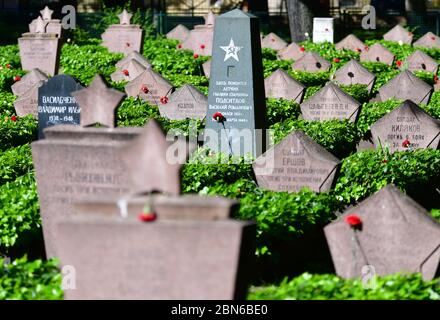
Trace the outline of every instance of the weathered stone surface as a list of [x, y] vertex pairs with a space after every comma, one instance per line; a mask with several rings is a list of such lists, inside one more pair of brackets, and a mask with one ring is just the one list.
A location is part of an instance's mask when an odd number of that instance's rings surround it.
[[151, 67], [151, 63], [142, 55], [138, 52], [137, 51], [133, 51], [130, 53], [124, 58], [118, 62], [115, 66], [120, 69], [123, 69], [128, 66], [128, 64], [131, 60], [135, 60], [139, 63], [146, 68], [150, 68]]
[[287, 47], [287, 42], [285, 41], [277, 35], [275, 33], [271, 32], [262, 39], [261, 44], [262, 48], [269, 48], [277, 51]]
[[166, 37], [169, 39], [175, 39], [180, 41], [181, 42], [182, 42], [188, 37], [190, 32], [188, 28], [181, 24], [178, 25], [166, 34]]
[[314, 17], [313, 20], [313, 42], [316, 43], [328, 42], [333, 43], [334, 41], [334, 19], [332, 18], [326, 18]]
[[336, 50], [341, 50], [345, 49], [357, 52], [360, 52], [365, 51], [366, 46], [359, 38], [352, 34], [351, 34], [347, 36], [342, 40], [335, 45]]
[[340, 161], [325, 149], [313, 140], [302, 131], [294, 131], [286, 137], [278, 144], [259, 157], [253, 164], [253, 168], [258, 184], [262, 188], [277, 191], [297, 192], [306, 187], [316, 192], [322, 192], [330, 190], [333, 185], [337, 170]]
[[125, 86], [125, 91], [129, 97], [139, 97], [148, 102], [155, 105], [160, 105], [162, 97], [168, 97], [172, 93], [173, 87], [171, 83], [165, 79], [159, 74], [152, 69], [147, 69]]
[[15, 82], [11, 87], [11, 89], [14, 95], [19, 96], [20, 96], [26, 93], [37, 84], [41, 83], [42, 82], [46, 82], [48, 79], [47, 75], [42, 72], [41, 70], [37, 69], [32, 69], [31, 71], [22, 77], [20, 81]]
[[214, 27], [213, 25], [197, 25], [192, 31], [191, 29], [189, 36], [182, 42], [181, 47], [184, 49], [192, 50], [195, 54], [207, 56], [210, 56], [212, 53], [213, 37]]
[[[401, 151], [412, 149], [430, 148], [437, 149], [440, 141], [440, 121], [432, 117], [410, 100], [407, 100], [400, 106], [384, 116], [371, 126], [371, 133], [376, 147], [389, 147], [390, 152]], [[404, 143], [406, 140], [411, 144]]]
[[29, 88], [27, 91], [17, 98], [14, 102], [14, 108], [18, 116], [21, 117], [31, 114], [36, 118], [38, 118], [38, 91], [39, 87], [43, 85], [45, 81], [40, 81], [39, 83], [35, 83], [33, 87]]
[[429, 32], [427, 33], [413, 44], [414, 47], [431, 48], [440, 48], [440, 39], [438, 36], [431, 32]]
[[158, 105], [161, 116], [174, 120], [193, 119], [202, 119], [206, 117], [207, 107], [208, 103], [207, 98], [203, 93], [193, 86], [187, 84], [176, 90], [170, 97], [168, 103], [161, 103]]
[[[434, 277], [439, 264], [440, 254], [440, 224], [432, 218], [426, 210], [408, 196], [404, 194], [393, 185], [388, 185], [375, 194], [360, 203], [356, 206], [349, 209], [340, 217], [324, 228], [325, 233], [337, 274], [344, 278], [362, 277], [363, 266], [373, 266], [377, 276], [389, 275], [400, 272], [407, 273], [420, 272], [425, 280], [430, 280]], [[351, 215], [357, 215], [361, 220], [362, 224], [358, 231], [354, 229], [344, 220]]]
[[368, 48], [368, 50], [363, 51], [360, 56], [360, 61], [363, 62], [379, 62], [384, 63], [388, 65], [392, 65], [395, 57], [393, 53], [392, 53], [380, 43], [377, 43], [372, 46]]
[[407, 67], [409, 71], [413, 72], [420, 71], [430, 72], [436, 74], [437, 74], [438, 69], [439, 65], [436, 60], [435, 60], [425, 53], [419, 50], [417, 50], [407, 58], [403, 67]]
[[132, 60], [127, 60], [127, 61], [120, 64], [116, 71], [111, 74], [111, 80], [115, 82], [126, 81], [131, 81], [138, 77], [143, 72], [148, 68], [143, 65], [143, 64], [139, 62], [135, 59], [130, 59]]
[[334, 119], [338, 119], [340, 120], [347, 119], [351, 122], [355, 122], [359, 114], [362, 105], [352, 97], [346, 93], [335, 84], [330, 81], [327, 85], [307, 100], [301, 104], [301, 111], [304, 119], [314, 121], [322, 121]]
[[367, 69], [360, 64], [357, 60], [352, 60], [347, 63], [342, 67], [337, 70], [334, 75], [334, 80], [338, 83], [342, 85], [347, 85], [360, 84], [367, 85], [367, 89], [371, 92], [373, 88], [375, 82], [376, 76]]
[[266, 97], [273, 98], [280, 98], [288, 100], [293, 100], [297, 103], [301, 103], [303, 99], [305, 92], [306, 87], [291, 77], [288, 73], [281, 69], [276, 69], [269, 77], [265, 79], [265, 89]]
[[305, 49], [301, 47], [297, 44], [293, 42], [286, 47], [285, 47], [279, 50], [277, 55], [279, 60], [291, 60], [295, 61], [301, 58], [304, 54]]
[[304, 55], [292, 64], [292, 69], [295, 70], [307, 72], [321, 72], [330, 70], [331, 65], [328, 61], [321, 57], [318, 53], [314, 52], [305, 52]]
[[414, 103], [419, 104], [423, 103], [428, 105], [433, 91], [432, 87], [414, 75], [414, 74], [407, 70], [404, 70], [398, 75], [383, 86], [379, 90], [379, 96], [382, 102], [392, 98], [403, 100], [411, 99]]
[[399, 42], [401, 41], [402, 43], [411, 45], [413, 40], [413, 34], [401, 26], [397, 25], [385, 34], [383, 38], [388, 41]]
[[210, 77], [211, 67], [211, 62], [212, 64], [211, 60], [210, 60], [206, 61], [206, 62], [202, 64], [203, 71], [205, 76], [208, 78]]

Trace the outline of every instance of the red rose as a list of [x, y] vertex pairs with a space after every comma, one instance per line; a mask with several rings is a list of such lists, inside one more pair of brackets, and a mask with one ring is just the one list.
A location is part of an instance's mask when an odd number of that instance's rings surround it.
[[149, 90], [147, 86], [146, 85], [142, 85], [141, 90], [143, 92], [146, 94], [150, 91]]
[[14, 81], [16, 81], [16, 82], [21, 80], [21, 77], [17, 75], [18, 76], [14, 76]]
[[193, 55], [194, 59], [196, 59], [200, 56], [197, 54], [195, 54]]
[[434, 80], [433, 78], [435, 84], [437, 84], [439, 79], [438, 76], [434, 76]]
[[407, 139], [403, 141], [402, 146], [402, 147], [407, 148], [409, 148], [411, 144], [411, 142]]
[[182, 44], [178, 44], [177, 48], [178, 47], [180, 50], [182, 48]]
[[213, 119], [218, 122], [223, 122], [225, 119], [223, 115], [221, 115], [223, 114], [219, 112], [215, 112], [213, 115]]
[[301, 47], [300, 50], [301, 52], [305, 52], [305, 48], [303, 47]]
[[355, 215], [349, 215], [345, 217], [345, 221], [350, 227], [354, 228], [358, 228], [362, 225], [362, 221], [359, 216]]
[[127, 69], [123, 69], [125, 70], [122, 70], [122, 72], [125, 76], [129, 76], [129, 71]]
[[385, 159], [381, 162], [384, 163], [385, 163], [385, 164], [389, 162], [387, 161], [389, 160]]
[[6, 66], [7, 69], [10, 69], [11, 67], [10, 63], [9, 65], [8, 63]]
[[432, 35], [431, 40], [435, 41], [437, 39], [435, 38], [437, 37], [433, 36]]
[[167, 104], [169, 100], [168, 97], [165, 96], [160, 98], [160, 102], [163, 104]]
[[369, 47], [367, 46], [366, 45], [364, 49], [367, 51], [369, 51]]
[[11, 117], [11, 121], [16, 122], [17, 121], [17, 117], [14, 115], [12, 116]]
[[398, 60], [397, 59], [396, 64], [398, 67], [401, 67], [402, 63], [402, 61]]
[[201, 49], [205, 49], [205, 45], [203, 44], [201, 45], [200, 46]]
[[157, 215], [154, 213], [145, 213], [143, 212], [139, 214], [138, 217], [139, 220], [145, 222], [151, 222], [156, 220], [157, 219]]
[[336, 63], [340, 63], [338, 62], [342, 61], [338, 58], [334, 58], [334, 62]]

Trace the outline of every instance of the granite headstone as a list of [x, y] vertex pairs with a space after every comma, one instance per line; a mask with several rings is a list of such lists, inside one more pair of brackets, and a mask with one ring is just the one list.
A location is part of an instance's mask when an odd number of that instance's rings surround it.
[[301, 58], [304, 54], [305, 49], [301, 47], [297, 44], [293, 42], [286, 47], [278, 51], [277, 57], [281, 60], [291, 60], [295, 61]]
[[173, 39], [178, 40], [181, 42], [182, 42], [188, 37], [190, 32], [188, 28], [181, 24], [178, 25], [166, 34], [166, 37], [169, 39]]
[[297, 81], [293, 78], [285, 71], [281, 69], [276, 69], [269, 77], [265, 79], [265, 89], [266, 97], [273, 98], [291, 100], [295, 101], [297, 103], [301, 103], [303, 99], [305, 93], [306, 87]]
[[412, 72], [421, 71], [437, 74], [437, 73], [439, 66], [438, 62], [425, 53], [419, 50], [417, 50], [407, 58], [403, 66], [402, 65], [403, 68], [407, 67], [408, 70]]
[[202, 64], [203, 71], [205, 76], [208, 78], [210, 77], [211, 67], [211, 60], [210, 60], [206, 61], [206, 62]]
[[335, 45], [336, 50], [342, 50], [344, 49], [354, 51], [359, 53], [365, 50], [365, 45], [359, 38], [352, 34], [351, 34], [347, 36], [342, 40]]
[[342, 85], [347, 85], [347, 86], [351, 85], [358, 84], [366, 85], [369, 92], [371, 92], [373, 88], [375, 82], [376, 76], [363, 66], [356, 60], [352, 60], [347, 63], [342, 67], [337, 70], [334, 75], [334, 80], [338, 83]]
[[401, 26], [400, 25], [396, 25], [396, 26], [386, 33], [383, 38], [387, 41], [397, 42], [401, 42], [405, 44], [411, 45], [413, 40], [413, 34]]
[[150, 68], [151, 67], [151, 63], [142, 55], [138, 52], [136, 51], [132, 51], [124, 58], [119, 61], [115, 66], [120, 69], [122, 69], [126, 67], [128, 62], [132, 60], [136, 60], [139, 63], [146, 68]]
[[208, 103], [207, 98], [203, 93], [192, 85], [186, 84], [174, 92], [170, 97], [168, 103], [161, 103], [158, 105], [161, 116], [173, 120], [196, 119], [202, 119], [206, 117]]
[[438, 36], [431, 32], [429, 32], [427, 33], [413, 44], [414, 47], [429, 48], [427, 49], [435, 48], [440, 49], [440, 39]]
[[34, 86], [30, 88], [24, 93], [20, 96], [14, 101], [14, 108], [18, 116], [23, 117], [30, 114], [37, 118], [38, 118], [38, 92], [39, 88], [45, 83], [45, 81], [41, 81], [34, 84]]
[[368, 62], [383, 63], [391, 66], [393, 64], [395, 57], [393, 53], [392, 53], [380, 43], [377, 43], [363, 51], [362, 52], [360, 57], [360, 61], [363, 62]]
[[131, 81], [138, 77], [143, 72], [147, 69], [141, 62], [139, 62], [135, 59], [131, 59], [119, 64], [119, 67], [117, 67], [116, 71], [111, 74], [110, 76], [112, 81], [116, 82], [125, 81]]
[[304, 55], [292, 64], [292, 69], [294, 70], [313, 73], [328, 71], [331, 67], [331, 63], [330, 63], [319, 55], [318, 53], [314, 52], [305, 52]]
[[271, 32], [262, 39], [261, 44], [262, 48], [269, 48], [277, 51], [282, 49], [286, 47], [287, 46], [287, 42], [285, 41], [277, 35], [275, 33]]
[[11, 89], [14, 95], [19, 96], [20, 96], [26, 93], [37, 84], [41, 83], [42, 82], [46, 82], [48, 79], [47, 75], [42, 72], [41, 70], [37, 69], [32, 69], [32, 70], [22, 77], [20, 81], [15, 82], [11, 87]]

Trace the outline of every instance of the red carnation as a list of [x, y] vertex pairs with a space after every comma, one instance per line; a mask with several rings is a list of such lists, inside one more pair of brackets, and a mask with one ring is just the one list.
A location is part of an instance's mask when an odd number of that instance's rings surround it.
[[196, 59], [200, 56], [197, 54], [195, 54], [193, 55], [194, 59]]
[[168, 97], [165, 96], [160, 98], [160, 102], [163, 104], [167, 104], [169, 100]]
[[14, 81], [16, 81], [16, 82], [21, 80], [21, 77], [17, 75], [18, 76], [14, 76]]
[[385, 159], [381, 162], [384, 163], [385, 163], [385, 164], [389, 162], [387, 161], [389, 160]]
[[8, 63], [6, 66], [7, 69], [10, 69], [11, 67], [10, 63], [9, 65]]
[[225, 119], [223, 115], [221, 115], [223, 114], [219, 112], [215, 112], [213, 115], [213, 119], [218, 122], [223, 122]]
[[178, 47], [180, 50], [182, 48], [182, 44], [178, 44], [177, 48]]
[[17, 117], [14, 115], [12, 116], [11, 117], [11, 121], [16, 122], [17, 121]]
[[125, 76], [129, 76], [129, 71], [127, 69], [123, 69], [125, 70], [122, 70], [122, 72]]
[[434, 41], [437, 39], [435, 38], [437, 37], [433, 36], [430, 38]]
[[433, 78], [434, 82], [435, 83], [437, 84], [439, 79], [438, 76], [434, 76], [434, 80]]
[[151, 222], [156, 220], [157, 219], [157, 215], [155, 213], [149, 212], [151, 213], [145, 213], [143, 212], [139, 214], [138, 217], [139, 220], [145, 222]]
[[405, 139], [402, 144], [402, 147], [407, 148], [409, 148], [411, 144], [411, 142], [407, 139]]
[[342, 61], [338, 58], [334, 58], [334, 62], [336, 63], [340, 63], [338, 62]]
[[304, 46], [303, 48], [302, 46], [300, 49], [301, 52], [304, 52], [305, 50]]
[[149, 90], [147, 86], [146, 85], [142, 85], [141, 90], [143, 92], [146, 94], [150, 91]]
[[353, 229], [360, 228], [362, 225], [362, 221], [359, 216], [355, 215], [349, 215], [345, 217], [345, 221], [350, 227], [355, 228]]
[[201, 45], [200, 46], [201, 49], [205, 49], [205, 45], [203, 44]]
[[400, 66], [401, 68], [402, 62], [401, 60], [397, 60], [396, 63], [396, 64], [399, 68]]
[[367, 46], [366, 45], [364, 49], [367, 51], [369, 51], [369, 47]]

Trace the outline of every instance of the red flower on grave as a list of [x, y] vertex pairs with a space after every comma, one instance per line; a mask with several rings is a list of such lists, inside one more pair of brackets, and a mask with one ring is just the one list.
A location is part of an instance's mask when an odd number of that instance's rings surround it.
[[156, 220], [158, 215], [152, 212], [147, 213], [143, 212], [138, 215], [138, 219], [143, 222], [151, 222]]
[[385, 159], [381, 161], [383, 162], [382, 163], [386, 164], [386, 163], [390, 162], [386, 159]]
[[432, 35], [431, 40], [435, 41], [437, 39], [435, 38], [437, 37], [433, 36]]
[[300, 50], [301, 52], [305, 52], [305, 48], [303, 47], [301, 47]]
[[400, 66], [401, 68], [402, 62], [401, 60], [397, 60], [396, 63], [396, 64], [399, 68]]
[[439, 79], [438, 76], [434, 76], [434, 80], [433, 78], [435, 84], [437, 84]]
[[169, 100], [168, 97], [165, 96], [160, 98], [160, 102], [163, 104], [167, 104]]
[[7, 69], [11, 69], [11, 65], [9, 64], [7, 64], [6, 67]]
[[356, 51], [360, 53], [363, 51], [359, 48], [356, 48]]
[[334, 58], [334, 60], [333, 60], [335, 63], [339, 63], [341, 60], [338, 58]]
[[367, 51], [369, 51], [369, 48], [370, 47], [366, 46], [363, 48]]
[[16, 122], [17, 121], [17, 117], [14, 115], [12, 116], [11, 117], [11, 121]]
[[407, 139], [405, 139], [402, 144], [402, 147], [407, 148], [409, 148], [411, 144], [411, 142]]
[[180, 49], [182, 48], [182, 44], [178, 44], [177, 48]]
[[216, 111], [213, 115], [213, 119], [218, 122], [222, 122], [225, 121], [225, 117], [221, 114], [223, 113], [217, 112]]
[[197, 54], [195, 54], [193, 55], [194, 59], [196, 59], [200, 56]]
[[125, 76], [129, 76], [129, 71], [127, 69], [123, 69], [125, 70], [122, 70], [122, 72]]
[[15, 80], [16, 82], [21, 80], [21, 77], [17, 75], [18, 76], [14, 76], [13, 80], [14, 78], [14, 82]]
[[362, 225], [362, 221], [359, 216], [355, 215], [349, 215], [345, 217], [345, 221], [348, 225], [354, 229], [360, 228]]
[[146, 94], [149, 93], [149, 90], [147, 86], [146, 85], [142, 85], [141, 90], [142, 92]]
[[201, 49], [205, 49], [205, 45], [203, 44], [201, 45], [200, 46]]

